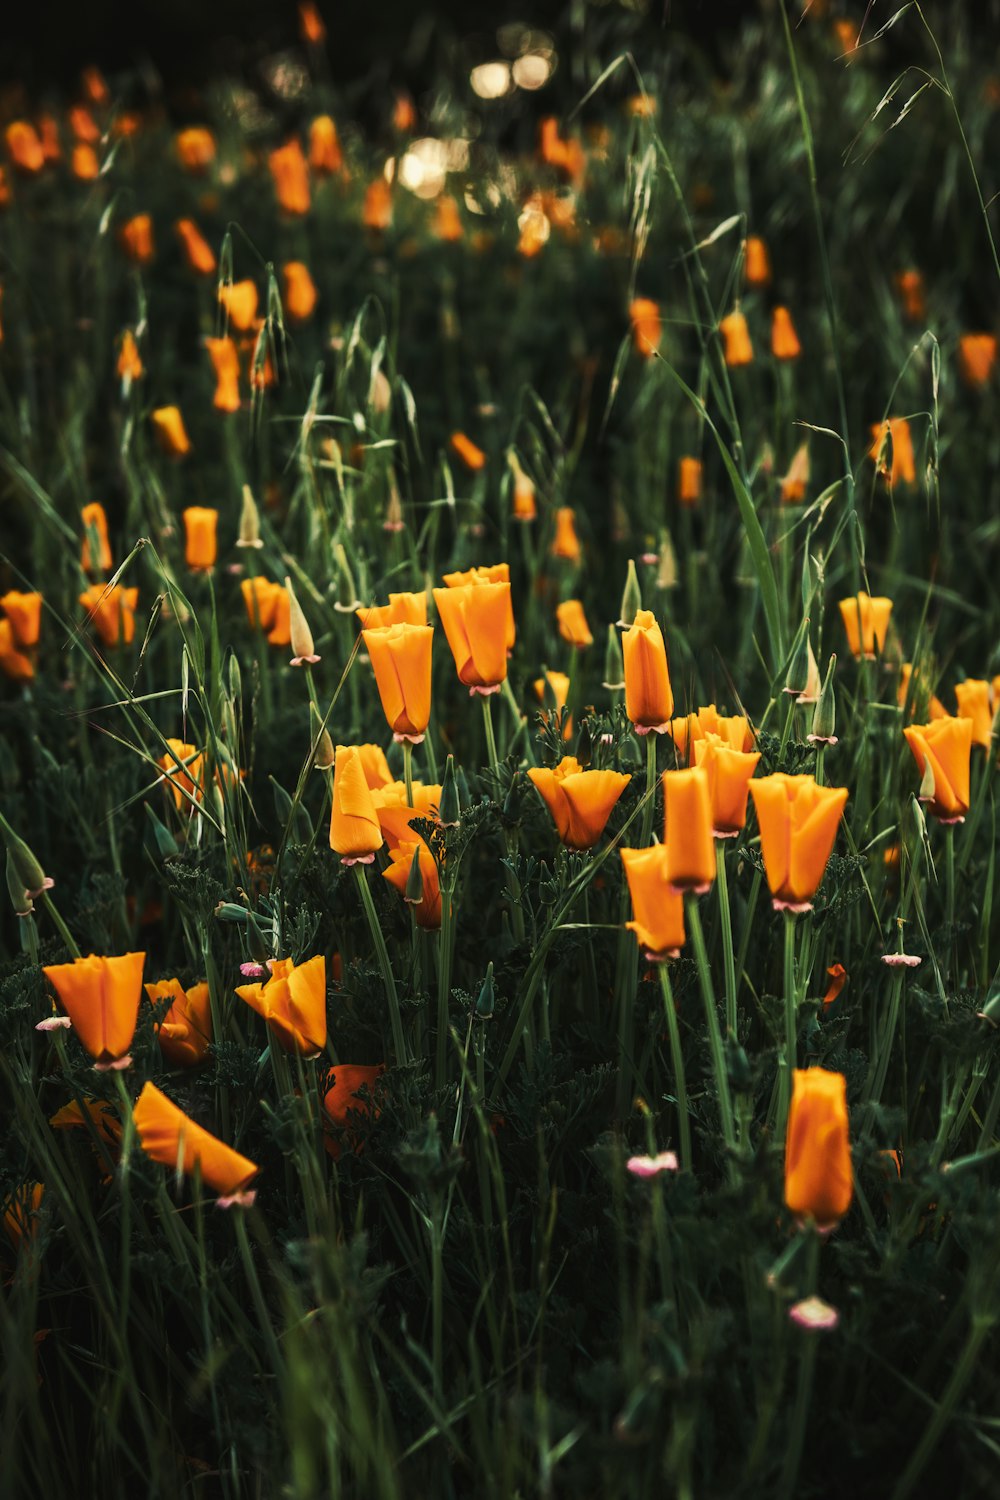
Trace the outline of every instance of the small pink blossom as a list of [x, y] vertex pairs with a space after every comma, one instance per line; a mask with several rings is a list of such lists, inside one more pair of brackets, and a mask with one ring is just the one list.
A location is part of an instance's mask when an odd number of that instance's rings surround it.
[[68, 1016], [53, 1015], [36, 1024], [35, 1030], [41, 1032], [51, 1032], [60, 1029], [70, 1029], [72, 1022]]
[[247, 1189], [225, 1196], [220, 1196], [216, 1201], [216, 1207], [227, 1210], [235, 1207], [242, 1208], [249, 1208], [254, 1205], [256, 1197], [256, 1189]]
[[240, 972], [244, 977], [253, 978], [260, 978], [265, 972], [263, 964], [253, 961], [249, 962], [244, 962], [239, 965]]
[[120, 1058], [107, 1061], [98, 1061], [93, 1064], [94, 1070], [100, 1072], [120, 1072], [131, 1068], [133, 1064], [133, 1058], [129, 1053]]
[[789, 1310], [789, 1316], [798, 1326], [813, 1331], [831, 1331], [839, 1325], [840, 1316], [837, 1310], [817, 1296], [814, 1295], [793, 1305]]
[[888, 967], [892, 968], [907, 967], [917, 967], [922, 961], [920, 956], [897, 953], [881, 955], [881, 962]]
[[627, 1170], [633, 1175], [642, 1179], [654, 1177], [665, 1171], [676, 1172], [679, 1166], [677, 1155], [672, 1151], [664, 1151], [653, 1157], [649, 1156], [632, 1156], [626, 1163]]

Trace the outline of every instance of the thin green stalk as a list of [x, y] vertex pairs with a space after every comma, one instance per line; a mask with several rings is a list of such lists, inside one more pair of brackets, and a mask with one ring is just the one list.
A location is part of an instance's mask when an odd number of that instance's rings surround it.
[[791, 1095], [792, 1072], [797, 1063], [797, 1003], [795, 961], [795, 915], [787, 910], [783, 913], [784, 921], [784, 967], [783, 978], [785, 1034], [784, 1052], [781, 1061], [781, 1083], [776, 1133], [776, 1138], [783, 1140]]
[[725, 983], [727, 1031], [735, 1038], [738, 1028], [735, 958], [733, 950], [733, 939], [726, 856], [727, 844], [724, 839], [717, 839], [715, 844], [716, 860], [716, 883], [718, 895]]
[[499, 775], [499, 765], [492, 718], [492, 695], [481, 695], [480, 699], [482, 706], [488, 763], [495, 776]]
[[47, 912], [57, 929], [71, 957], [76, 958], [81, 957], [80, 950], [69, 929], [51, 898], [49, 891], [45, 890], [41, 895], [41, 900]]
[[[803, 1330], [797, 1394], [787, 1444], [785, 1461], [779, 1494], [782, 1500], [792, 1500], [797, 1493], [798, 1479], [812, 1397], [819, 1334], [814, 1330]], [[806, 1271], [806, 1296], [812, 1296], [816, 1291], [821, 1240], [816, 1229], [810, 1227]]]
[[915, 1450], [892, 1494], [891, 1500], [907, 1500], [935, 1449], [958, 1403], [975, 1372], [981, 1347], [994, 1325], [995, 1320], [991, 1314], [975, 1315], [963, 1351], [942, 1396], [936, 1404], [933, 1416], [924, 1430]]
[[698, 905], [698, 897], [690, 893], [685, 898], [685, 914], [694, 950], [705, 1014], [714, 1075], [718, 1096], [723, 1137], [728, 1157], [728, 1170], [731, 1177], [735, 1174], [735, 1155], [737, 1147], [732, 1104], [723, 1046], [710, 970]]
[[655, 807], [655, 794], [657, 767], [657, 752], [656, 731], [651, 731], [645, 736], [646, 744], [646, 787], [645, 792], [646, 800], [643, 813], [641, 843], [640, 847], [645, 848], [649, 845], [651, 840]]
[[667, 1025], [678, 1111], [681, 1170], [688, 1171], [692, 1170], [692, 1149], [690, 1119], [685, 1070], [675, 1003], [666, 962], [661, 962], [657, 965]]
[[354, 864], [354, 870], [386, 992], [397, 1063], [401, 1065], [409, 1061], [396, 988], [389, 957], [368, 884], [366, 870], [362, 864]]
[[412, 745], [409, 740], [403, 740], [403, 749], [404, 779], [407, 805], [412, 808], [414, 806], [413, 795], [412, 756]]
[[451, 889], [446, 885], [442, 885], [442, 919], [439, 936], [436, 1057], [435, 1074], [436, 1087], [441, 1088], [445, 1084], [453, 946]]

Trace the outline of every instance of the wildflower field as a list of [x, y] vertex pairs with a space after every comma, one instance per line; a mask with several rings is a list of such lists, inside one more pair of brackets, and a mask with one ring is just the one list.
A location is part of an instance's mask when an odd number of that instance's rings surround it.
[[706, 54], [678, 16], [658, 27], [637, 7], [578, 3], [556, 27], [477, 22], [477, 45], [439, 39], [413, 92], [334, 82], [335, 6], [288, 7], [284, 46], [254, 80], [218, 77], [177, 105], [149, 73], [83, 66], [73, 91], [6, 90], [0, 127], [0, 812], [9, 896], [0, 919], [0, 1499], [597, 1498], [990, 1496], [1000, 1488], [1000, 926], [995, 899], [1000, 690], [997, 164], [1000, 141], [997, 8], [762, 0]]

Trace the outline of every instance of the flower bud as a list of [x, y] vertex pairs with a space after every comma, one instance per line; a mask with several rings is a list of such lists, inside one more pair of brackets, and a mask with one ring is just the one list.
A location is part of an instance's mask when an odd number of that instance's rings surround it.
[[454, 755], [448, 754], [439, 801], [438, 820], [442, 827], [454, 827], [459, 825], [461, 818], [461, 803], [458, 776], [455, 768]]
[[259, 532], [259, 514], [255, 499], [248, 484], [244, 484], [242, 491], [242, 502], [239, 526], [239, 534], [236, 546], [240, 548], [252, 548], [259, 549], [263, 547]]
[[289, 597], [291, 644], [294, 654], [291, 662], [292, 666], [300, 666], [307, 663], [311, 665], [321, 659], [315, 651], [313, 637], [304, 613], [297, 599], [290, 577], [286, 576], [285, 585]]
[[618, 626], [624, 629], [629, 629], [634, 622], [636, 614], [642, 607], [642, 601], [641, 592], [634, 561], [630, 559], [628, 563], [627, 577], [621, 601], [619, 618], [617, 622]]
[[605, 662], [603, 687], [609, 691], [623, 691], [625, 686], [624, 661], [619, 636], [615, 626], [609, 623]]
[[314, 769], [328, 773], [333, 770], [335, 755], [332, 739], [321, 718], [315, 705], [310, 703], [310, 727], [311, 739], [314, 756]]
[[38, 896], [45, 890], [53, 888], [54, 881], [46, 875], [38, 859], [26, 843], [16, 835], [8, 825], [4, 822], [3, 831], [9, 859], [26, 892], [33, 898]]
[[33, 901], [16, 869], [11, 855], [8, 850], [6, 861], [6, 872], [7, 886], [14, 911], [19, 917], [29, 915], [33, 910]]
[[477, 1018], [484, 1021], [492, 1018], [495, 1007], [495, 990], [493, 976], [493, 962], [489, 961], [487, 968], [486, 975], [476, 1003], [476, 1012]]
[[414, 847], [403, 898], [406, 904], [417, 906], [424, 900], [424, 884], [420, 861], [420, 851], [421, 847], [418, 842]]
[[826, 676], [813, 714], [812, 731], [807, 737], [810, 742], [833, 745], [838, 742], [835, 734], [836, 716], [836, 703], [833, 679], [837, 659], [834, 653], [829, 660]]

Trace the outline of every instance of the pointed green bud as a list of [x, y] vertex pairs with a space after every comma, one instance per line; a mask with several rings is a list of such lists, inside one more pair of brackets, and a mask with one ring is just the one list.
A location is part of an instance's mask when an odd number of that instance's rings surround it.
[[152, 829], [158, 853], [161, 858], [167, 858], [175, 856], [179, 853], [179, 848], [172, 834], [153, 810], [149, 804], [144, 803], [145, 812]]
[[45, 890], [53, 888], [54, 881], [46, 875], [39, 861], [29, 846], [4, 822], [3, 827], [8, 854], [19, 879], [30, 896], [37, 897]]
[[242, 491], [242, 500], [237, 547], [259, 549], [264, 546], [260, 538], [259, 515], [257, 505], [249, 484], [244, 484]]
[[314, 769], [328, 773], [333, 771], [335, 754], [332, 739], [324, 724], [315, 704], [310, 702], [310, 726], [311, 748], [314, 758]]
[[290, 664], [294, 666], [311, 665], [319, 661], [321, 657], [316, 653], [313, 637], [306, 617], [297, 598], [291, 579], [286, 576], [285, 585], [289, 597], [291, 646], [294, 654]]
[[456, 773], [456, 779], [458, 790], [459, 804], [462, 811], [466, 811], [471, 806], [471, 796], [464, 770], [460, 765]]
[[246, 908], [236, 903], [223, 901], [218, 903], [214, 910], [215, 917], [221, 921], [235, 923], [241, 925], [246, 925], [250, 918], [250, 913]]
[[229, 658], [228, 668], [229, 696], [234, 707], [242, 701], [242, 679], [239, 661], [236, 655], [233, 651]]
[[787, 671], [784, 692], [798, 697], [806, 692], [808, 687], [811, 646], [809, 638], [809, 618], [805, 617], [796, 639]]
[[414, 849], [403, 898], [406, 903], [412, 905], [419, 905], [424, 898], [424, 884], [420, 862], [420, 847], [418, 843]]
[[607, 691], [623, 691], [625, 686], [623, 654], [617, 630], [614, 625], [609, 625], [608, 629], [603, 686]]
[[620, 614], [617, 623], [619, 627], [626, 629], [630, 628], [634, 622], [636, 614], [642, 607], [641, 591], [634, 561], [630, 559], [628, 563], [627, 575], [620, 606]]
[[836, 702], [834, 684], [834, 675], [837, 658], [834, 653], [829, 659], [828, 668], [814, 712], [812, 724], [812, 731], [807, 737], [810, 742], [834, 745], [838, 742], [835, 732], [836, 720]]
[[457, 827], [460, 822], [462, 809], [458, 776], [455, 767], [454, 756], [450, 753], [447, 757], [439, 803], [438, 816], [441, 827]]
[[9, 850], [6, 859], [6, 872], [7, 886], [14, 911], [19, 917], [29, 915], [33, 910], [33, 901], [16, 869]]
[[476, 1014], [479, 1019], [485, 1021], [492, 1018], [495, 1008], [495, 991], [493, 975], [493, 964], [491, 960], [487, 967], [486, 975], [476, 1003]]
[[665, 531], [662, 536], [658, 558], [656, 581], [656, 589], [666, 591], [677, 587], [678, 577], [678, 571], [676, 555], [669, 532]]

